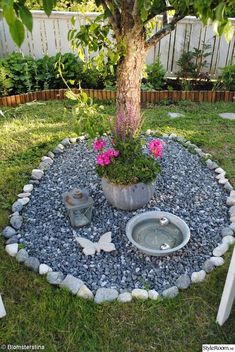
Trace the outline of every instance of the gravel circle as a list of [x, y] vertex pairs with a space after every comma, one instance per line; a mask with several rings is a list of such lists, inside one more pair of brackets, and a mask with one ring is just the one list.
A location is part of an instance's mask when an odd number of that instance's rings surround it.
[[[213, 250], [222, 239], [221, 230], [229, 223], [226, 191], [216, 181], [214, 172], [208, 169], [201, 161], [197, 154], [192, 154], [180, 144], [167, 138], [163, 138], [164, 144], [164, 155], [161, 163], [162, 169], [156, 180], [156, 187], [154, 196], [147, 206], [136, 211], [130, 212], [115, 209], [106, 201], [100, 186], [100, 180], [95, 171], [95, 154], [87, 146], [86, 141], [80, 141], [79, 144], [67, 147], [64, 152], [56, 157], [54, 163], [46, 173], [39, 185], [35, 185], [30, 202], [22, 212], [24, 220], [23, 225], [19, 232], [21, 236], [20, 241], [31, 256], [37, 257], [41, 263], [46, 263], [55, 271], [61, 271], [65, 274], [71, 274], [83, 280], [93, 292], [100, 287], [117, 288], [120, 292], [137, 288], [145, 288], [154, 289], [160, 292], [174, 285], [177, 278], [181, 275], [186, 273], [190, 276], [192, 272], [201, 270], [203, 264], [212, 254]], [[191, 238], [188, 244], [174, 255], [163, 257], [150, 257], [138, 251], [127, 239], [125, 232], [126, 223], [132, 216], [148, 210], [160, 210], [170, 212], [182, 218], [188, 225], [191, 231]], [[70, 225], [65, 207], [62, 201], [62, 193], [76, 187], [87, 188], [94, 201], [94, 207], [92, 223], [88, 226], [75, 230]], [[102, 252], [98, 255], [86, 257], [75, 239], [77, 235], [96, 241], [107, 231], [112, 231], [112, 240], [116, 247], [116, 251], [109, 253]]]

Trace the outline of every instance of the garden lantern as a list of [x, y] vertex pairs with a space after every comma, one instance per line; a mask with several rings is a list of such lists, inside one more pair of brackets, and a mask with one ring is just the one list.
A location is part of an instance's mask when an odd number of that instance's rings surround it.
[[89, 195], [87, 191], [78, 189], [74, 189], [70, 191], [63, 194], [63, 200], [67, 209], [71, 224], [74, 227], [81, 227], [86, 225], [90, 223], [91, 221], [93, 205], [94, 204], [93, 200]]

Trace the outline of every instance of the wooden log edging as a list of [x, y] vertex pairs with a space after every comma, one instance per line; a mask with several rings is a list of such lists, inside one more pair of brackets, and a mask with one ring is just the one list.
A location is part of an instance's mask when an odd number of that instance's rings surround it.
[[[195, 102], [215, 102], [220, 101], [231, 102], [235, 101], [235, 92], [227, 91], [170, 91], [165, 90], [161, 91], [155, 91], [141, 92], [141, 101], [143, 104], [150, 103], [154, 104], [164, 100], [169, 100], [175, 102], [181, 100], [189, 100]], [[0, 98], [0, 106], [15, 106], [29, 102], [36, 101], [59, 100], [64, 99], [65, 95], [66, 89], [55, 89], [51, 90], [47, 90], [31, 92], [22, 94], [3, 97]], [[85, 89], [83, 91], [87, 93], [90, 97], [101, 100], [115, 100], [116, 96], [116, 91], [105, 90]], [[80, 89], [73, 89], [74, 93], [78, 93]]]

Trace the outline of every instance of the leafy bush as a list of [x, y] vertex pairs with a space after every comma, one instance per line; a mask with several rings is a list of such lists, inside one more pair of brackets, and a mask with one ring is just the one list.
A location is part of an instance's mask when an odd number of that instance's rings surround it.
[[36, 76], [35, 78], [37, 83], [36, 84], [36, 90], [40, 90], [53, 88], [57, 87], [54, 84], [56, 73], [56, 72], [52, 58], [46, 55], [42, 58], [37, 60], [36, 63], [36, 68], [37, 66], [36, 72]]
[[148, 83], [142, 83], [141, 86], [141, 90], [144, 91], [154, 91], [155, 90], [154, 86], [150, 83], [146, 82]]
[[0, 94], [19, 94], [31, 91], [46, 89], [56, 89], [65, 88], [66, 86], [64, 82], [60, 76], [56, 67], [56, 63], [60, 60], [61, 64], [63, 67], [63, 76], [65, 80], [75, 87], [79, 87], [79, 83], [84, 88], [104, 88], [104, 78], [95, 68], [84, 70], [84, 63], [73, 54], [71, 53], [60, 54], [50, 57], [47, 55], [40, 59], [35, 60], [31, 57], [22, 55], [21, 53], [16, 53], [14, 52], [5, 57], [0, 60]]
[[222, 82], [223, 87], [227, 90], [234, 91], [235, 91], [235, 64], [228, 66], [224, 68], [223, 68], [221, 77], [220, 78]]
[[[75, 0], [60, 0], [56, 2], [54, 9], [54, 10], [59, 11], [72, 11], [91, 12], [95, 12], [100, 10], [98, 9], [93, 0], [84, 1], [86, 0], [84, 0], [79, 3]], [[35, 10], [42, 10], [42, 3], [37, 0], [26, 0], [26, 4], [30, 9]]]
[[[148, 64], [146, 69], [147, 75], [147, 79], [149, 84], [151, 84], [154, 90], [161, 90], [163, 87], [165, 83], [165, 79], [164, 79], [166, 71], [161, 63], [159, 57], [153, 64], [149, 65]], [[146, 90], [148, 89], [144, 89], [142, 90]]]
[[93, 139], [98, 136], [102, 136], [107, 128], [108, 124], [107, 116], [104, 115], [104, 108], [102, 105], [98, 105], [93, 103], [93, 99], [90, 97], [80, 88], [80, 93], [76, 94], [70, 89], [67, 90], [65, 94], [67, 98], [77, 102], [73, 109], [73, 113], [76, 119], [76, 133], [79, 135], [84, 134], [88, 135], [89, 139]]
[[182, 53], [178, 61], [177, 60], [177, 64], [180, 68], [180, 69], [177, 74], [178, 77], [181, 78], [195, 78], [196, 76], [196, 66], [194, 53], [191, 51], [186, 51]]
[[0, 96], [5, 96], [9, 94], [12, 88], [12, 82], [10, 77], [9, 76], [9, 71], [3, 66], [1, 62], [0, 63]]
[[143, 153], [141, 141], [138, 137], [137, 139], [129, 139], [124, 142], [119, 140], [115, 142], [115, 149], [119, 151], [119, 157], [113, 158], [108, 166], [103, 166], [97, 165], [96, 170], [99, 176], [106, 178], [111, 182], [118, 184], [126, 185], [131, 184], [135, 184], [139, 182], [149, 183], [155, 180], [157, 174], [160, 170], [159, 164], [150, 156]]
[[212, 54], [209, 50], [211, 46], [204, 43], [201, 49], [194, 48], [193, 51], [184, 51], [177, 62], [177, 65], [181, 68], [177, 73], [178, 78], [182, 80], [181, 82], [183, 90], [190, 90], [191, 86], [191, 82], [187, 79], [204, 79], [209, 80], [209, 73], [202, 73], [202, 69], [207, 67], [208, 65], [206, 58]]
[[35, 60], [28, 56], [24, 56], [19, 53], [12, 53], [5, 58], [0, 61], [2, 65], [8, 73], [8, 77], [11, 81], [12, 85], [12, 93], [17, 94], [28, 92], [34, 90], [35, 83], [36, 65]]

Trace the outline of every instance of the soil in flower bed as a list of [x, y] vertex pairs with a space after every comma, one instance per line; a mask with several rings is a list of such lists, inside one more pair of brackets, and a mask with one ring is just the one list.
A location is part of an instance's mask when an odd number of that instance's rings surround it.
[[[180, 274], [186, 273], [190, 274], [201, 269], [204, 261], [212, 255], [213, 248], [221, 241], [221, 229], [228, 224], [228, 210], [226, 204], [226, 194], [222, 186], [218, 185], [213, 172], [208, 169], [199, 159], [198, 155], [191, 154], [181, 145], [168, 139], [163, 139], [165, 146], [161, 172], [157, 177], [154, 197], [146, 207], [133, 212], [128, 212], [115, 209], [106, 201], [100, 186], [100, 181], [95, 171], [95, 156], [92, 150], [89, 150], [85, 141], [81, 142], [77, 145], [72, 145], [56, 158], [54, 163], [32, 194], [30, 203], [23, 212], [24, 224], [21, 230], [21, 240], [30, 254], [39, 258], [40, 262], [50, 265], [54, 271], [61, 271], [65, 274], [69, 273], [82, 279], [93, 291], [100, 287], [114, 287], [120, 290], [138, 288], [154, 288], [160, 292], [172, 285]], [[147, 210], [158, 210], [167, 211], [179, 216], [187, 223], [191, 231], [191, 239], [185, 247], [172, 256], [160, 257], [151, 257], [141, 253], [128, 241], [125, 232], [126, 223], [132, 216]], [[87, 188], [94, 200], [94, 211], [91, 225], [76, 230], [71, 227], [62, 200], [62, 193], [76, 187]], [[112, 240], [116, 247], [116, 251], [87, 257], [83, 254], [82, 249], [75, 240], [75, 236], [81, 236], [97, 242], [101, 235], [108, 231], [112, 231]]]

